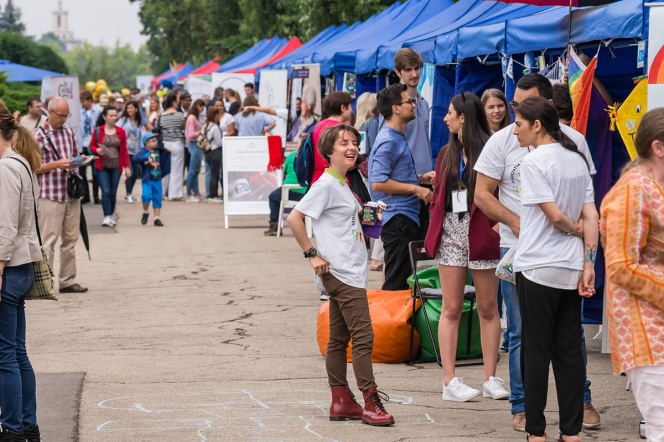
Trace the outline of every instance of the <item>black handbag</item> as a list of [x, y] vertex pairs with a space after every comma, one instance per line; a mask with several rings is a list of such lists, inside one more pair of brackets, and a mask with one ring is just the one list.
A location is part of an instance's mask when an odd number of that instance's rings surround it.
[[[84, 197], [85, 193], [85, 187], [87, 183], [82, 176], [75, 171], [67, 170], [67, 192], [68, 196], [72, 199], [79, 199]], [[53, 153], [57, 160], [61, 159], [49, 135], [41, 126], [40, 129], [46, 138], [50, 146]]]
[[152, 133], [156, 135], [157, 141], [157, 148], [162, 148], [164, 147], [163, 140], [163, 135], [161, 125], [160, 127], [161, 113], [158, 118], [158, 120], [152, 131]]

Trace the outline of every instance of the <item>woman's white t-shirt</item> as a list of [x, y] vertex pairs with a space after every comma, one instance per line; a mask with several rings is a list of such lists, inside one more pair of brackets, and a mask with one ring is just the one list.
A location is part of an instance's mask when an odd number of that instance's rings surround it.
[[[526, 156], [520, 166], [521, 184], [521, 229], [514, 261], [514, 272], [523, 272], [540, 268], [568, 269], [577, 272], [583, 270], [584, 255], [583, 240], [579, 237], [566, 235], [549, 222], [539, 204], [553, 201], [564, 215], [573, 221], [580, 220], [583, 204], [594, 202], [593, 186], [588, 166], [581, 155], [566, 149], [558, 143], [540, 146]], [[568, 284], [562, 284], [567, 288], [573, 288]], [[535, 272], [544, 275], [546, 272]]]
[[[296, 204], [295, 209], [313, 219], [312, 223], [313, 231], [317, 241], [317, 248], [321, 257], [329, 263], [330, 273], [342, 282], [348, 285], [359, 288], [366, 288], [368, 276], [367, 265], [367, 250], [360, 219], [358, 214], [361, 208], [352, 193], [347, 183], [342, 185], [339, 179], [326, 171], [312, 186], [300, 202]], [[322, 285], [317, 277], [318, 286]]]
[[226, 112], [221, 118], [219, 122], [219, 126], [221, 129], [222, 134], [225, 135], [228, 133], [228, 126], [230, 123], [234, 123], [235, 120], [234, 120], [233, 116]]

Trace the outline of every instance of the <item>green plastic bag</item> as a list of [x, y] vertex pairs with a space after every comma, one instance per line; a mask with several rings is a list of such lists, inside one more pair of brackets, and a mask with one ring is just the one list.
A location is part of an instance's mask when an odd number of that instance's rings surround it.
[[[441, 288], [439, 274], [437, 265], [420, 271], [417, 273], [420, 289], [428, 288]], [[408, 278], [407, 282], [410, 288], [414, 288], [414, 276], [412, 275]], [[467, 276], [466, 285], [473, 285], [470, 271], [469, 269]]]
[[[471, 322], [470, 301], [466, 300], [464, 303], [464, 308], [459, 324], [456, 359], [473, 359], [482, 357], [481, 341], [479, 319], [476, 304], [473, 302], [472, 323]], [[418, 362], [431, 362], [436, 360], [432, 345], [435, 345], [440, 355], [440, 350], [438, 338], [438, 329], [442, 305], [442, 301], [438, 300], [426, 300], [423, 307], [426, 308], [434, 339], [434, 344], [431, 343], [422, 307], [415, 314], [414, 321], [415, 327], [420, 337], [420, 348], [417, 357]], [[469, 333], [470, 335], [470, 347], [469, 344]]]

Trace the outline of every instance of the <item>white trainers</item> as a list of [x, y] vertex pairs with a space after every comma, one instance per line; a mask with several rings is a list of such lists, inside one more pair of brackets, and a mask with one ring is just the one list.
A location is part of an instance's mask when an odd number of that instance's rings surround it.
[[491, 376], [488, 382], [484, 382], [483, 387], [483, 397], [487, 398], [491, 398], [495, 400], [499, 400], [506, 399], [511, 395], [503, 386], [504, 382], [502, 379]]
[[186, 202], [189, 203], [199, 203], [200, 201], [200, 199], [194, 196], [189, 196], [186, 198]]
[[112, 227], [115, 225], [114, 221], [111, 216], [105, 216], [102, 222], [102, 226], [111, 227]]
[[463, 383], [463, 378], [455, 377], [449, 384], [448, 386], [443, 386], [442, 399], [447, 401], [466, 402], [476, 397], [480, 394], [479, 390], [474, 389]]
[[132, 195], [128, 195], [124, 198], [127, 203], [133, 203], [137, 201]]

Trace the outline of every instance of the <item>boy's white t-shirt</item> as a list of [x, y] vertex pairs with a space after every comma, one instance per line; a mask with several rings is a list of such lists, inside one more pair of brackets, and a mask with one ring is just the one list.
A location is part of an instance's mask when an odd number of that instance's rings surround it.
[[594, 203], [594, 197], [592, 180], [588, 172], [588, 167], [579, 154], [566, 149], [558, 143], [539, 146], [527, 156], [520, 165], [522, 186], [521, 193], [521, 227], [519, 240], [514, 259], [514, 271], [519, 272], [546, 267], [579, 271], [583, 269], [584, 257], [584, 249], [583, 238], [566, 235], [549, 221], [539, 206], [540, 203], [554, 202], [564, 215], [573, 220], [579, 220], [584, 203]]
[[[534, 148], [520, 147], [517, 137], [513, 134], [515, 125], [512, 124], [493, 134], [484, 147], [475, 165], [474, 170], [499, 181], [499, 199], [502, 205], [518, 216], [521, 212], [521, 205], [520, 196], [522, 186], [520, 172], [520, 166], [523, 160]], [[561, 129], [577, 146], [587, 159], [590, 166], [590, 174], [595, 176], [596, 172], [587, 143], [583, 135], [568, 126], [560, 124]], [[509, 248], [516, 244], [517, 240], [512, 231], [507, 225], [500, 223], [499, 227], [500, 239], [500, 247]]]
[[223, 135], [226, 135], [228, 132], [228, 126], [230, 123], [234, 123], [235, 120], [234, 120], [233, 116], [226, 112], [221, 118], [219, 122], [219, 126], [221, 129]]
[[316, 181], [302, 199], [296, 204], [295, 209], [313, 219], [312, 226], [320, 256], [328, 262], [330, 273], [342, 282], [348, 285], [359, 288], [366, 288], [368, 279], [367, 262], [367, 251], [359, 213], [361, 208], [351, 191], [347, 183], [342, 185], [339, 180], [327, 171]]

